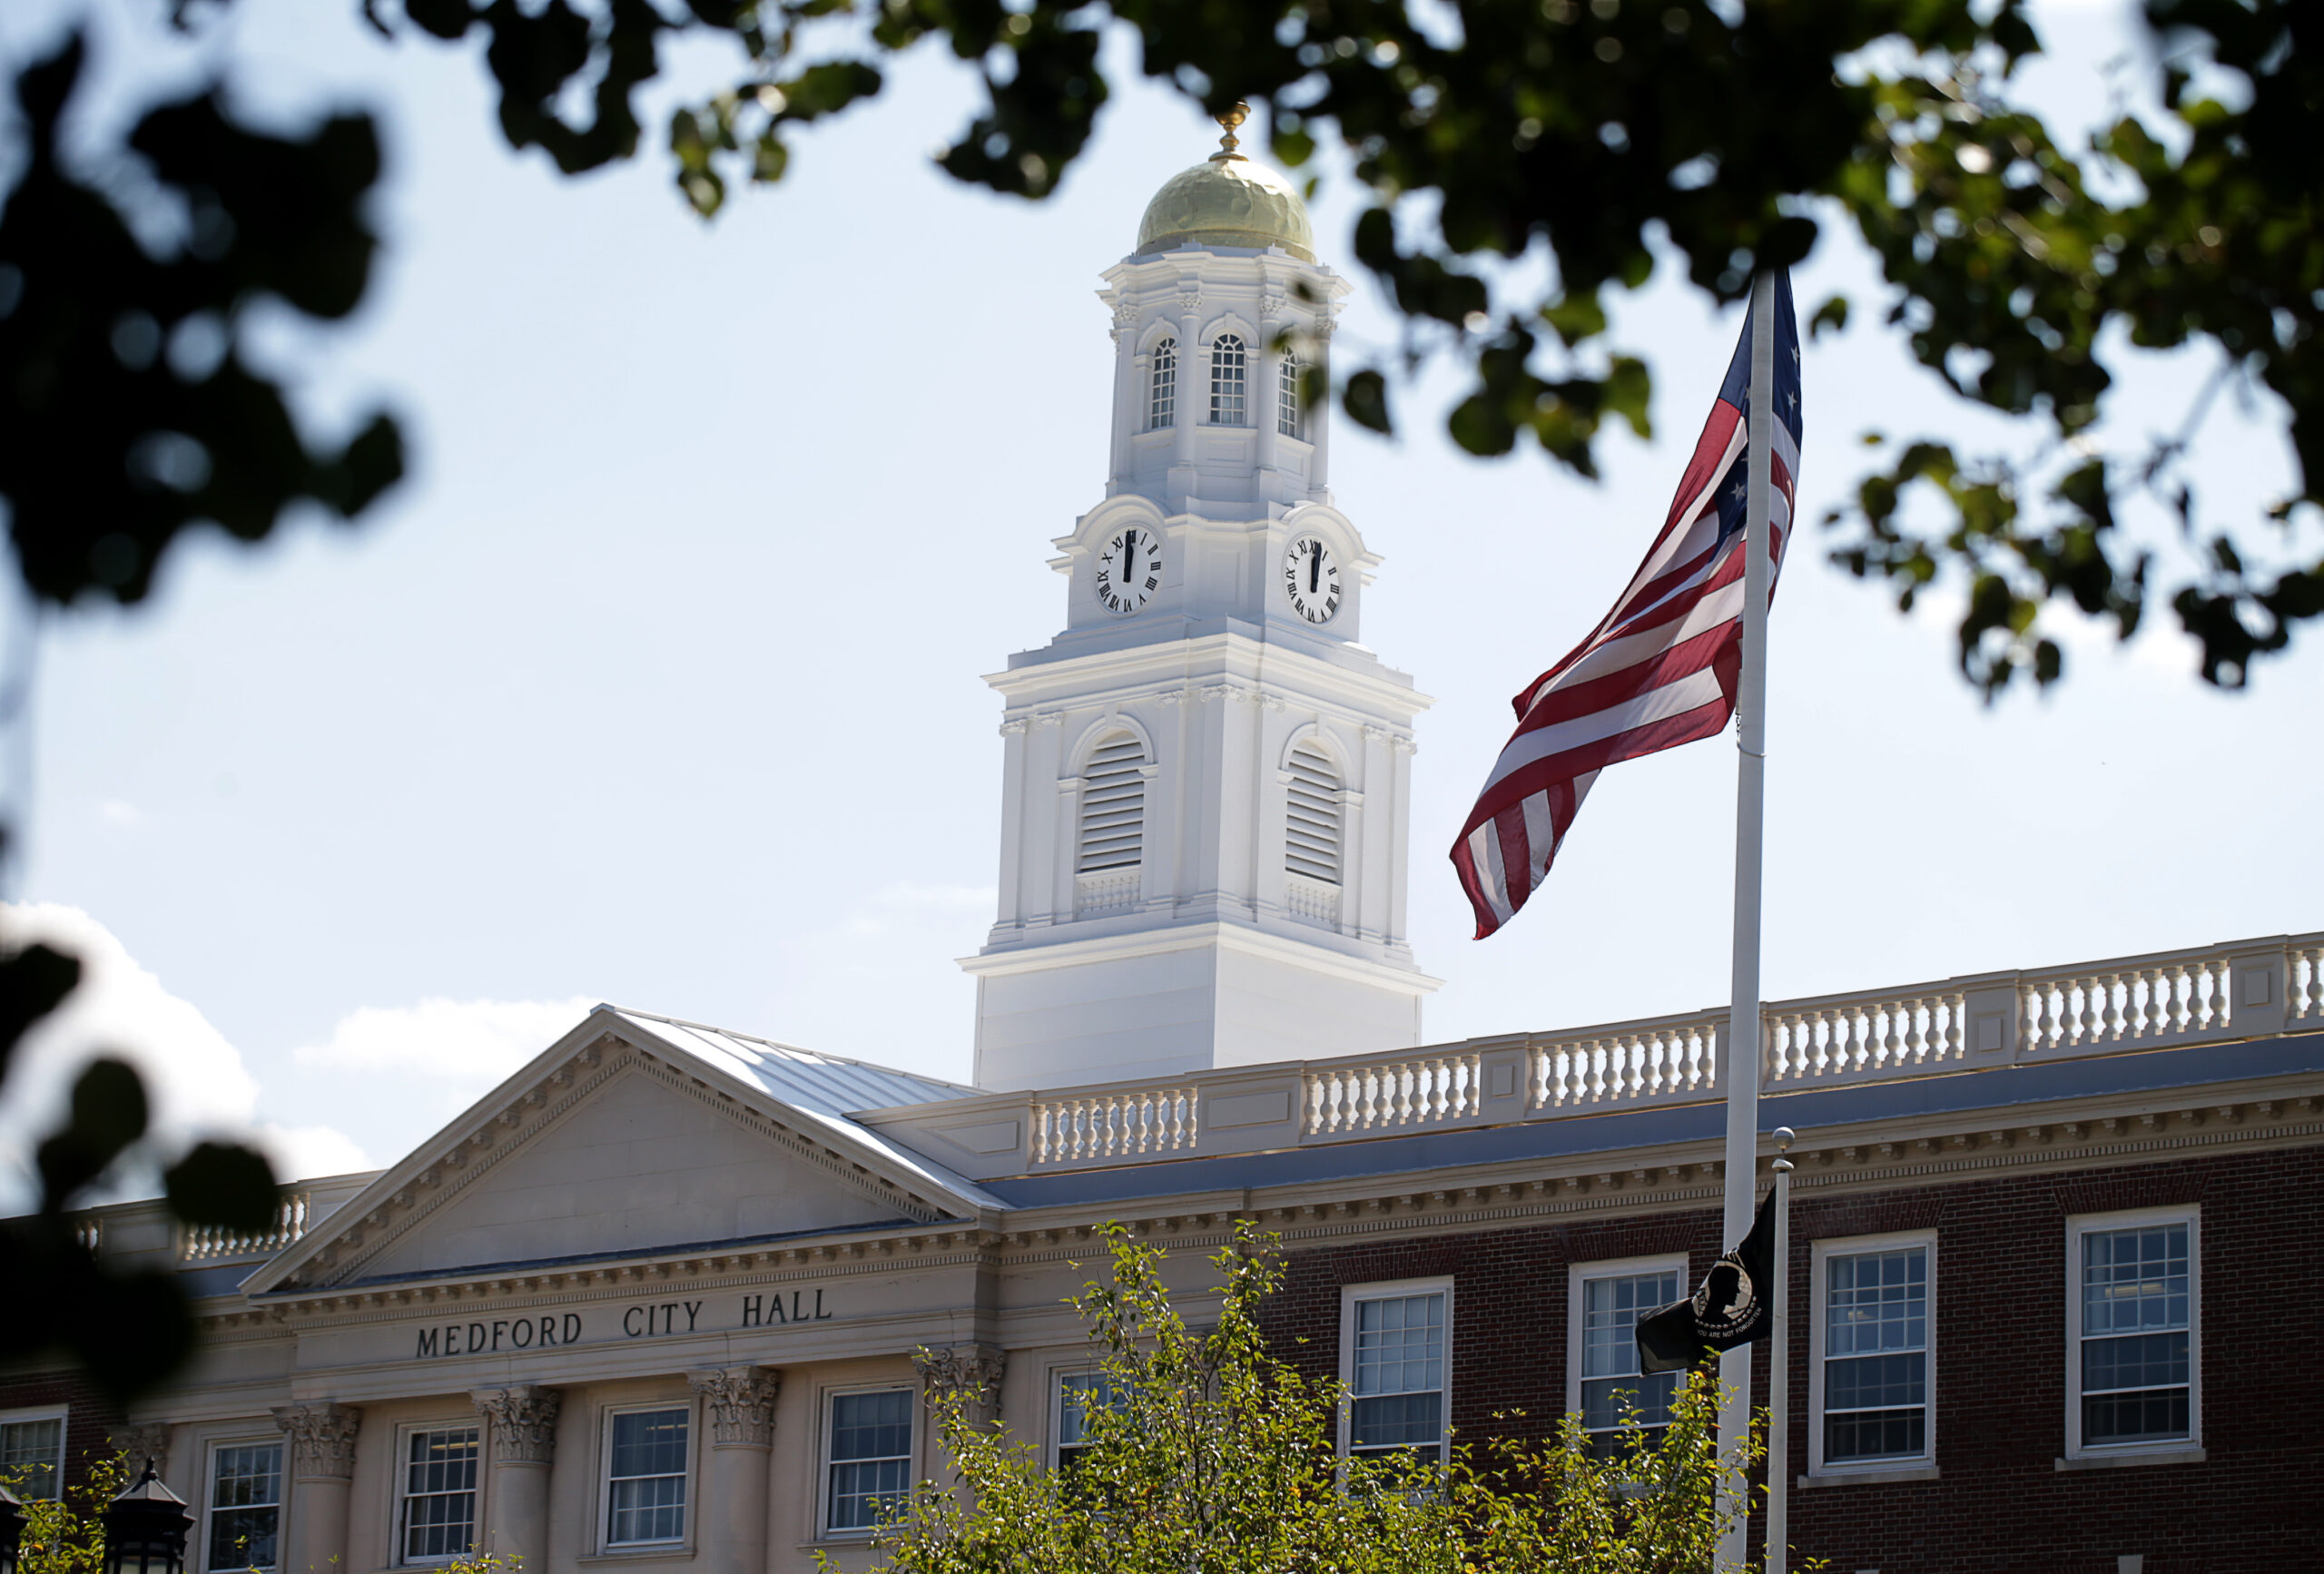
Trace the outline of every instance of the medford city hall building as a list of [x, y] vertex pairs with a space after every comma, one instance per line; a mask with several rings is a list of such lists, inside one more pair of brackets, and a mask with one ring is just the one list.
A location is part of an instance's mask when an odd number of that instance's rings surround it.
[[[1357, 641], [1376, 559], [1330, 490], [1328, 409], [1300, 396], [1349, 285], [1316, 259], [1302, 200], [1280, 174], [1228, 151], [1165, 183], [1103, 291], [1116, 350], [1106, 495], [1057, 545], [1066, 626], [998, 674], [1005, 780], [997, 920], [979, 954], [973, 1087], [634, 1010], [601, 1006], [457, 1120], [384, 1171], [298, 1183], [269, 1233], [177, 1230], [154, 1204], [94, 1209], [82, 1226], [109, 1258], [172, 1265], [197, 1301], [202, 1344], [192, 1368], [128, 1415], [107, 1413], [66, 1373], [16, 1370], [0, 1382], [0, 1451], [41, 1490], [107, 1442], [152, 1455], [198, 1516], [188, 1560], [202, 1574], [384, 1574], [479, 1549], [522, 1559], [527, 1574], [797, 1574], [822, 1549], [860, 1569], [877, 1501], [945, 1471], [927, 1399], [957, 1389], [1053, 1460], [1077, 1443], [1092, 1357], [1065, 1298], [1092, 1274], [1108, 1220], [1164, 1244], [1190, 1292], [1238, 1218], [1281, 1235], [1289, 1276], [1270, 1313], [1289, 1357], [1351, 1386], [1343, 1447], [1423, 1446], [1577, 1413], [1603, 1431], [1626, 1389], [1654, 1408], [1671, 1380], [1638, 1377], [1630, 1323], [1699, 1280], [1720, 1251], [1723, 1010], [1430, 1045], [1405, 927], [1415, 686]], [[1840, 1570], [2170, 1574], [2324, 1567], [2324, 935], [2310, 934], [1782, 1001], [1765, 1010], [1760, 1127], [1799, 1131], [1789, 1269], [1792, 1541]]]

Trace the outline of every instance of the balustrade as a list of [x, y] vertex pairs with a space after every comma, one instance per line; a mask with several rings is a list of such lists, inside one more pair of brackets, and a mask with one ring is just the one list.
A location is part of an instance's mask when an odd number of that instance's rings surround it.
[[1356, 1062], [1344, 1067], [1327, 1063], [1309, 1067], [1305, 1079], [1305, 1133], [1314, 1134], [1353, 1134], [1438, 1124], [1475, 1116], [1480, 1107], [1480, 1058], [1474, 1054], [1421, 1057], [1385, 1062]]
[[1039, 1101], [1033, 1106], [1031, 1155], [1035, 1166], [1075, 1163], [1095, 1159], [1148, 1157], [1191, 1150], [1196, 1136], [1196, 1089], [1173, 1087]]

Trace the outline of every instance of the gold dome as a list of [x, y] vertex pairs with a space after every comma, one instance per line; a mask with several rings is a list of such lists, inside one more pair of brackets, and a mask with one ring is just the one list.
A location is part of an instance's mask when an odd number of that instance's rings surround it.
[[1139, 254], [1162, 251], [1186, 242], [1250, 249], [1279, 246], [1304, 261], [1315, 262], [1311, 221], [1298, 190], [1283, 175], [1238, 153], [1233, 131], [1244, 115], [1231, 113], [1218, 118], [1227, 129], [1221, 152], [1166, 182], [1148, 204], [1140, 224], [1136, 251]]

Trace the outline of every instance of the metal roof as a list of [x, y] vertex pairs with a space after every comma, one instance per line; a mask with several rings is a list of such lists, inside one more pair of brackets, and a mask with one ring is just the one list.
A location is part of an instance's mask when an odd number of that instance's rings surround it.
[[976, 1208], [997, 1208], [1006, 1205], [988, 1189], [851, 1117], [849, 1112], [955, 1100], [977, 1095], [977, 1089], [718, 1028], [603, 1004], [597, 1009], [617, 1017], [633, 1030], [682, 1056], [694, 1058], [753, 1087], [842, 1142], [874, 1146], [901, 1168]]

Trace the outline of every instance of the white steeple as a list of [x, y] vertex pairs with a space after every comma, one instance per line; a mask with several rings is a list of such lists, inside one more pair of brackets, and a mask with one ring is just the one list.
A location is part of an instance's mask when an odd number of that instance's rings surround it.
[[1068, 585], [1066, 631], [987, 679], [1004, 695], [1006, 756], [999, 919], [983, 950], [961, 963], [980, 982], [975, 1081], [992, 1089], [1080, 1085], [1218, 1067], [1390, 1049], [1419, 1043], [1422, 998], [1438, 985], [1414, 966], [1404, 930], [1412, 718], [1431, 702], [1358, 642], [1364, 592], [1378, 562], [1327, 491], [1327, 405], [1303, 406], [1299, 366], [1320, 364], [1346, 282], [1314, 259], [1305, 203], [1283, 177], [1236, 152], [1234, 113], [1220, 153], [1168, 182], [1147, 208], [1136, 251], [1106, 273], [1117, 352], [1108, 496], [1055, 543]]

